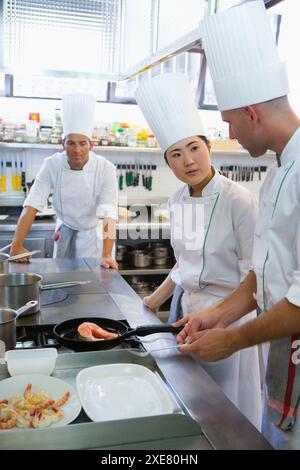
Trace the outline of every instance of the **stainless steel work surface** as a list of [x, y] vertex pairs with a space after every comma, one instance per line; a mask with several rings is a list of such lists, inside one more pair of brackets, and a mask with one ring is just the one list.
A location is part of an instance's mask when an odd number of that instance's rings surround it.
[[[139, 447], [144, 449], [151, 448], [151, 441], [155, 441], [152, 446], [156, 448], [155, 442], [160, 442], [161, 449], [169, 449], [168, 442], [171, 448], [182, 448], [183, 442], [187, 445], [187, 438], [190, 446], [197, 449], [207, 449], [211, 448], [200, 427], [191, 417], [183, 414], [170, 388], [164, 383], [174, 405], [174, 414], [110, 421], [95, 423], [91, 422], [83, 410], [73, 423], [63, 427], [50, 428], [36, 430], [24, 429], [13, 430], [1, 433], [0, 449], [104, 449], [117, 447], [121, 449], [124, 445], [126, 449]], [[62, 354], [58, 356], [55, 369], [52, 375], [63, 380], [74, 387], [76, 382], [76, 377], [79, 371], [87, 367], [101, 364], [128, 363], [143, 365], [158, 374], [156, 363], [150, 355], [145, 357], [134, 354], [127, 350], [113, 350], [109, 351], [69, 354]], [[0, 380], [9, 376], [5, 365], [0, 365]]]
[[197, 450], [207, 449], [208, 444], [196, 422], [189, 417], [175, 414], [169, 415], [112, 421], [103, 423], [83, 423], [66, 427], [33, 430], [29, 429], [4, 432], [1, 435], [0, 450], [55, 450], [88, 449], [113, 449], [115, 445], [119, 449], [125, 448], [130, 449], [142, 448], [146, 450], [152, 441], [160, 441], [160, 448], [168, 450], [167, 441], [172, 438], [172, 448], [182, 449], [185, 442], [181, 438], [193, 437], [193, 445], [197, 444]]
[[47, 273], [74, 273], [74, 271], [87, 272], [91, 270], [83, 258], [73, 259], [51, 258], [32, 258], [30, 263], [10, 263], [10, 272], [34, 272], [43, 275]]
[[81, 294], [88, 294], [105, 293], [108, 291], [104, 286], [96, 273], [90, 272], [73, 271], [65, 273], [48, 273], [43, 275], [43, 279], [42, 284], [49, 284], [62, 282], [77, 281], [90, 281], [86, 284], [72, 287], [68, 287], [66, 290], [69, 295], [74, 294], [80, 295]]
[[[158, 334], [145, 338], [157, 340], [152, 344], [144, 342], [144, 348], [152, 353], [157, 368], [166, 380], [173, 391], [181, 408], [200, 425], [204, 435], [211, 446], [217, 449], [272, 449], [263, 437], [229, 400], [196, 360], [191, 355], [182, 355], [175, 349], [155, 352], [154, 349], [175, 345], [175, 338], [170, 334]], [[29, 267], [24, 266], [24, 271], [37, 271], [41, 274], [72, 271], [71, 265], [77, 266], [76, 270], [81, 270], [78, 264], [83, 263], [83, 272], [92, 271], [99, 277], [99, 281], [108, 294], [95, 294], [69, 295], [65, 301], [42, 308], [41, 314], [29, 316], [17, 321], [18, 325], [26, 324], [45, 323], [53, 324], [71, 318], [93, 314], [97, 316], [105, 316], [116, 319], [126, 319], [132, 328], [142, 324], [161, 323], [157, 316], [144, 306], [140, 298], [126, 282], [117, 271], [100, 268], [97, 260], [86, 259], [82, 260], [71, 260], [56, 259], [52, 260], [44, 260], [44, 270], [36, 270], [35, 259]], [[178, 448], [184, 449], [194, 445], [190, 440], [182, 441]], [[114, 440], [106, 448], [118, 445]], [[150, 441], [154, 447], [154, 442], [158, 440], [157, 436]], [[165, 439], [173, 439], [172, 435], [166, 435]], [[80, 353], [72, 353], [76, 356]]]
[[124, 316], [116, 304], [112, 300], [109, 294], [85, 294], [81, 295], [68, 295], [66, 299], [62, 301], [42, 307], [39, 313], [22, 317], [18, 321], [18, 325], [48, 324], [55, 324], [67, 320], [82, 317], [102, 317], [120, 320], [124, 319]]

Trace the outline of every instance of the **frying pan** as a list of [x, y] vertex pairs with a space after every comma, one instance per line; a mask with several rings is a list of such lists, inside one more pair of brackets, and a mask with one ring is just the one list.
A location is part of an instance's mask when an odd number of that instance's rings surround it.
[[[146, 325], [135, 328], [131, 328], [120, 321], [104, 318], [86, 317], [67, 320], [56, 325], [53, 330], [55, 337], [60, 344], [75, 351], [90, 351], [110, 349], [122, 343], [126, 339], [133, 335], [142, 336], [158, 333], [170, 333], [177, 334], [182, 330], [183, 326], [176, 328], [169, 324], [151, 325]], [[91, 322], [110, 332], [117, 333], [119, 338], [108, 340], [103, 340], [89, 341], [82, 339], [77, 331], [78, 326], [84, 322]]]

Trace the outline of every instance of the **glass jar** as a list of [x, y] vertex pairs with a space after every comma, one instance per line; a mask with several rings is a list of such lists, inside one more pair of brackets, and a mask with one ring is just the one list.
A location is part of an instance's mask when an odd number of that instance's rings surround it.
[[156, 140], [154, 134], [149, 134], [148, 136], [147, 143], [149, 148], [155, 148], [156, 146]]
[[40, 143], [46, 144], [50, 143], [50, 140], [52, 129], [51, 127], [41, 126], [39, 133], [39, 137]]
[[137, 135], [135, 131], [129, 130], [126, 137], [127, 142], [127, 146], [130, 147], [136, 147], [137, 145]]
[[14, 141], [18, 143], [22, 143], [26, 141], [26, 127], [18, 127], [15, 132]]
[[16, 125], [7, 123], [7, 124], [4, 125], [3, 134], [3, 141], [6, 142], [12, 142], [14, 141], [15, 133], [15, 126]]

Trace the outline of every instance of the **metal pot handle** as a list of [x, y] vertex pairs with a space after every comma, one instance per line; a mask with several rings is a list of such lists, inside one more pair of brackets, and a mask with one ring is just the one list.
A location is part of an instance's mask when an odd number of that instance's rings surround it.
[[44, 285], [42, 285], [40, 289], [43, 291], [50, 290], [59, 289], [77, 286], [80, 285], [85, 285], [90, 283], [92, 281], [75, 281], [77, 282], [67, 281], [69, 282], [56, 283]]
[[17, 310], [17, 314], [16, 318], [23, 313], [37, 306], [38, 305], [38, 301], [33, 300], [28, 302], [23, 306]]

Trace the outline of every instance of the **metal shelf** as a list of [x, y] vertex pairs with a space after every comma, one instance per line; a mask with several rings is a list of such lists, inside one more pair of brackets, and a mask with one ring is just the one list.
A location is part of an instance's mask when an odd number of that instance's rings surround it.
[[[141, 153], [141, 152], [162, 154], [162, 153], [160, 148], [140, 147], [113, 146], [94, 146], [92, 150], [96, 153], [100, 153], [105, 152], [110, 153], [114, 152], [135, 153]], [[32, 143], [28, 143], [22, 142], [24, 143], [10, 142], [0, 142], [0, 148], [20, 149], [28, 149], [51, 150], [62, 150], [62, 144], [50, 144]]]
[[[118, 152], [123, 153], [148, 153], [153, 154], [162, 155], [162, 152], [160, 148], [137, 147], [109, 146], [95, 146], [92, 150], [96, 153], [114, 153]], [[28, 143], [4, 142], [0, 142], [0, 148], [8, 149], [6, 148], [17, 149], [28, 149], [51, 150], [62, 150], [62, 144], [50, 144]], [[250, 157], [247, 151], [242, 149], [241, 147], [236, 150], [212, 150], [212, 156], [223, 156], [227, 155], [236, 156], [248, 156]], [[269, 158], [274, 158], [276, 153], [269, 151], [263, 156]]]
[[155, 268], [134, 268], [132, 269], [119, 269], [119, 273], [123, 276], [129, 276], [146, 275], [146, 276], [158, 274], [169, 274], [172, 268], [159, 268], [161, 269]]
[[147, 268], [134, 268], [125, 264], [119, 263], [119, 273], [123, 276], [132, 276], [143, 275], [147, 276], [151, 275], [155, 276], [157, 274], [169, 274], [175, 263], [176, 262], [172, 263], [168, 262], [165, 266], [150, 266]]

